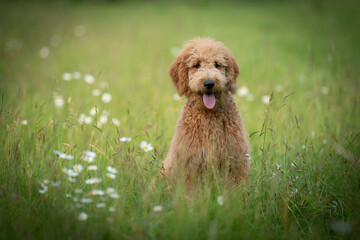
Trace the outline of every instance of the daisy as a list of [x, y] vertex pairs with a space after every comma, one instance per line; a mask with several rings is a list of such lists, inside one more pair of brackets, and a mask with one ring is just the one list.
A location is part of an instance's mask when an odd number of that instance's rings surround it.
[[71, 177], [68, 177], [68, 181], [72, 183], [76, 182], [76, 179]]
[[153, 212], [162, 212], [164, 209], [164, 207], [160, 205], [155, 205], [153, 208]]
[[79, 173], [83, 170], [83, 166], [79, 164], [75, 165], [74, 164], [73, 168], [75, 171], [75, 172]]
[[106, 206], [105, 203], [97, 203], [96, 206], [98, 208], [104, 208]]
[[21, 123], [21, 125], [27, 125], [28, 123], [28, 121], [26, 120], [22, 120]]
[[112, 118], [111, 120], [114, 125], [119, 126], [120, 126], [120, 121], [116, 118]]
[[96, 106], [95, 106], [91, 108], [89, 112], [90, 115], [92, 116], [96, 115], [98, 111]]
[[95, 96], [100, 96], [101, 94], [101, 90], [99, 89], [96, 89], [92, 90], [92, 95]]
[[55, 95], [57, 96], [54, 96], [54, 103], [55, 107], [60, 108], [62, 108], [65, 102], [64, 101], [63, 97], [59, 95]]
[[265, 96], [262, 96], [262, 102], [267, 105], [271, 104], [270, 103], [270, 99], [271, 97], [267, 95], [263, 95]]
[[84, 124], [85, 123], [86, 115], [82, 113], [81, 113], [78, 119], [78, 121], [80, 124]]
[[72, 74], [67, 72], [65, 72], [64, 74], [63, 72], [62, 79], [65, 81], [70, 81], [72, 78]]
[[66, 174], [70, 177], [77, 177], [78, 176], [78, 172], [71, 170], [73, 169], [68, 169]]
[[96, 157], [96, 153], [91, 151], [86, 151], [83, 153], [87, 156], [95, 158]]
[[280, 170], [280, 165], [279, 165], [276, 163], [275, 163], [277, 171], [278, 170]]
[[95, 81], [95, 77], [93, 75], [89, 74], [85, 74], [84, 77], [84, 81], [89, 84], [93, 84]]
[[108, 197], [115, 199], [117, 199], [121, 196], [117, 193], [112, 193], [108, 195], [110, 196]]
[[239, 88], [237, 92], [238, 96], [243, 97], [247, 96], [250, 93], [248, 88], [244, 86], [240, 87], [242, 88]]
[[88, 215], [86, 213], [82, 212], [78, 215], [78, 220], [81, 221], [86, 221], [88, 219]]
[[92, 201], [92, 199], [90, 198], [84, 198], [80, 199], [80, 202], [83, 203], [91, 203]]
[[95, 171], [99, 168], [95, 165], [90, 165], [90, 167], [89, 165], [87, 169], [90, 171]]
[[94, 196], [100, 196], [104, 195], [104, 191], [96, 189], [92, 190], [91, 194]]
[[106, 190], [106, 194], [110, 194], [115, 193], [115, 189], [113, 188], [107, 188]]
[[109, 118], [105, 115], [101, 115], [103, 116], [100, 116], [98, 123], [100, 123], [102, 126], [102, 124], [106, 124], [108, 119]]
[[105, 103], [109, 103], [112, 99], [112, 95], [109, 93], [104, 93], [102, 96], [102, 101]]
[[108, 173], [105, 175], [111, 179], [115, 179], [116, 177], [116, 175], [111, 173]]
[[153, 150], [153, 146], [151, 145], [152, 144], [145, 141], [142, 141], [140, 147], [141, 148], [146, 152], [151, 151]]
[[129, 142], [133, 139], [132, 138], [122, 137], [118, 139], [120, 140], [118, 141], [123, 142]]
[[117, 173], [117, 170], [116, 169], [111, 167], [112, 166], [107, 166], [107, 168], [106, 168], [108, 172], [115, 174]]
[[217, 200], [218, 205], [223, 206], [224, 202], [224, 200], [223, 196], [219, 196], [218, 195]]
[[92, 179], [88, 179], [84, 182], [87, 184], [96, 184], [101, 182], [102, 180], [99, 178], [90, 178]]
[[40, 194], [44, 194], [48, 191], [48, 187], [47, 186], [43, 186], [43, 188], [38, 190]]

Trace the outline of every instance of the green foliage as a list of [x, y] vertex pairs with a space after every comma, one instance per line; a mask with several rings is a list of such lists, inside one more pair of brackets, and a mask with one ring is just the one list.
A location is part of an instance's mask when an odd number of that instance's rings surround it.
[[[93, 4], [54, 3], [49, 5], [24, 3], [0, 3], [0, 141], [0, 239], [237, 239], [356, 238], [359, 234], [360, 217], [359, 104], [359, 57], [358, 4], [354, 2], [253, 3], [173, 4], [149, 2], [145, 4]], [[219, 175], [215, 168], [209, 166], [203, 178], [190, 193], [186, 191], [181, 176], [177, 182], [169, 184], [159, 180], [154, 190], [150, 189], [152, 179], [157, 175], [168, 148], [178, 116], [185, 99], [173, 100], [175, 91], [166, 70], [174, 58], [172, 54], [186, 41], [197, 36], [210, 36], [225, 43], [238, 61], [241, 71], [237, 87], [247, 86], [253, 98], [234, 95], [245, 122], [252, 148], [252, 170], [249, 185], [232, 186]], [[121, 197], [117, 199], [93, 196], [93, 203], [78, 206], [73, 197], [88, 195], [94, 188], [105, 190], [112, 186]], [[85, 168], [79, 175], [76, 183], [70, 183], [62, 168], [72, 168], [74, 164], [82, 164]], [[92, 172], [86, 169], [89, 164], [82, 160], [85, 150], [97, 152], [97, 156], [93, 164], [99, 167], [98, 171]], [[94, 105], [98, 110], [91, 124], [80, 124], [78, 120], [82, 113], [87, 115]], [[41, 195], [39, 180], [61, 181], [60, 187], [53, 187], [50, 182], [46, 193]], [[101, 102], [101, 96], [92, 96], [93, 89], [111, 93], [113, 99], [108, 103]], [[63, 81], [62, 74], [78, 72], [83, 76], [80, 80]], [[52, 150], [57, 150], [74, 156], [73, 160], [60, 159]], [[153, 151], [145, 152], [139, 146], [142, 141], [150, 142], [154, 147]], [[108, 165], [118, 170], [115, 180], [106, 176]], [[109, 111], [108, 123], [98, 126], [103, 110]], [[102, 182], [93, 186], [84, 182], [91, 177], [103, 178]], [[96, 80], [94, 84], [87, 84], [82, 79], [85, 74], [92, 74]], [[63, 107], [57, 108], [53, 103], [60, 95], [64, 101]], [[78, 221], [80, 211], [88, 214], [87, 221]], [[130, 143], [119, 142], [119, 137], [133, 137]], [[264, 95], [271, 96], [269, 105], [261, 102]], [[118, 118], [121, 123], [118, 127], [111, 122], [111, 118]], [[225, 203], [221, 206], [216, 201], [222, 195]], [[100, 202], [107, 203], [105, 208], [95, 207]], [[164, 209], [158, 212], [153, 208], [158, 204]], [[76, 195], [75, 189], [82, 189], [83, 193]], [[22, 125], [22, 120], [28, 120], [28, 125]]]

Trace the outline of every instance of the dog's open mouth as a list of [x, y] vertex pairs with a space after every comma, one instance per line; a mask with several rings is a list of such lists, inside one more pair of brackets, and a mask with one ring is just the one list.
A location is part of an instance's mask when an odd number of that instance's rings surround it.
[[211, 109], [215, 106], [216, 100], [214, 93], [204, 93], [202, 97], [203, 98], [203, 102], [206, 107], [206, 108]]

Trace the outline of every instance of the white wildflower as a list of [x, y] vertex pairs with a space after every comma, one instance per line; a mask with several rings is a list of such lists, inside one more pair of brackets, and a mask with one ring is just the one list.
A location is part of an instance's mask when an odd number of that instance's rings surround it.
[[92, 90], [92, 95], [95, 96], [100, 96], [101, 94], [101, 90], [99, 89], [96, 89]]
[[84, 191], [81, 189], [75, 189], [75, 193], [78, 194], [80, 194]]
[[324, 146], [326, 143], [327, 145], [327, 140], [325, 138], [323, 141]]
[[115, 212], [115, 208], [111, 206], [110, 208], [109, 206], [109, 211], [111, 212]]
[[65, 102], [62, 96], [60, 95], [55, 95], [54, 98], [54, 103], [55, 107], [60, 108], [62, 108]]
[[91, 194], [94, 196], [100, 196], [104, 195], [104, 191], [96, 189], [92, 190]]
[[28, 123], [28, 121], [27, 120], [23, 120], [19, 123], [21, 123], [21, 125], [27, 125]]
[[81, 221], [86, 221], [88, 219], [88, 215], [86, 213], [82, 212], [78, 215], [78, 220]]
[[98, 208], [104, 208], [106, 206], [105, 203], [97, 203], [96, 206]]
[[244, 86], [240, 87], [242, 88], [239, 88], [237, 92], [238, 96], [243, 97], [247, 96], [250, 93], [248, 88]]
[[116, 118], [112, 118], [111, 120], [114, 125], [116, 126], [120, 126], [120, 121]]
[[66, 72], [62, 74], [62, 79], [65, 81], [70, 81], [72, 79], [72, 75], [73, 74]]
[[110, 166], [107, 166], [106, 168], [108, 172], [115, 174], [117, 173], [117, 170], [114, 168]]
[[153, 212], [162, 212], [164, 209], [165, 208], [161, 205], [155, 205], [153, 208]]
[[70, 194], [66, 194], [64, 195], [68, 198], [72, 197], [72, 195]]
[[120, 140], [118, 141], [123, 142], [129, 142], [133, 139], [129, 137], [122, 137], [118, 139]]
[[111, 173], [108, 173], [105, 175], [111, 179], [115, 179], [116, 177], [116, 175]]
[[43, 186], [43, 188], [38, 190], [40, 194], [44, 194], [48, 191], [48, 187], [47, 186]]
[[81, 201], [79, 202], [84, 203], [91, 203], [92, 201], [92, 199], [90, 198], [85, 198], [85, 197], [79, 200]]
[[223, 206], [224, 202], [224, 197], [223, 196], [219, 196], [218, 195], [217, 200], [218, 205]]
[[83, 170], [83, 166], [79, 164], [75, 165], [74, 164], [73, 168], [75, 171], [75, 172], [79, 173]]
[[104, 93], [102, 96], [102, 101], [105, 103], [109, 103], [112, 99], [112, 95], [109, 93]]
[[73, 197], [72, 199], [74, 202], [78, 202], [78, 198], [77, 197]]
[[173, 95], [173, 99], [177, 101], [181, 99], [181, 98], [178, 93], [176, 93]]
[[100, 122], [100, 125], [105, 124], [107, 123], [108, 117], [104, 115], [100, 116], [100, 117], [98, 121], [99, 124]]
[[62, 181], [55, 181], [57, 182], [52, 181], [52, 186], [55, 187], [56, 187], [60, 186], [61, 182]]
[[292, 191], [291, 192], [291, 197], [293, 197], [298, 194], [298, 189], [296, 188]]
[[95, 171], [99, 168], [95, 165], [90, 165], [90, 167], [89, 165], [87, 169], [90, 171]]
[[39, 56], [44, 59], [48, 57], [50, 53], [50, 49], [47, 47], [42, 47], [39, 52]]
[[279, 85], [276, 85], [275, 89], [277, 92], [281, 92], [285, 89], [284, 88], [282, 85], [278, 84]]
[[113, 188], [107, 188], [106, 190], [106, 194], [108, 194], [115, 193], [115, 189]]
[[88, 179], [84, 182], [87, 184], [96, 184], [101, 182], [102, 180], [99, 178], [90, 178], [92, 179]]
[[93, 116], [97, 114], [98, 110], [96, 106], [95, 106], [91, 108], [89, 112], [90, 115]]
[[276, 163], [275, 163], [277, 171], [278, 170], [280, 170], [280, 165]]
[[72, 183], [76, 182], [76, 179], [71, 177], [68, 177], [68, 181]]
[[85, 74], [84, 77], [84, 81], [89, 84], [93, 84], [95, 81], [95, 77], [93, 75], [89, 74]]
[[152, 144], [145, 141], [142, 141], [140, 145], [140, 149], [141, 148], [146, 152], [152, 151], [153, 150], [153, 146], [151, 145]]
[[108, 197], [115, 199], [117, 199], [121, 196], [117, 193], [112, 193], [108, 195], [110, 196]]
[[253, 94], [249, 93], [246, 97], [246, 100], [252, 102], [250, 101], [254, 101], [255, 98]]
[[262, 98], [262, 102], [267, 105], [270, 104], [270, 96], [266, 95], [265, 94]]

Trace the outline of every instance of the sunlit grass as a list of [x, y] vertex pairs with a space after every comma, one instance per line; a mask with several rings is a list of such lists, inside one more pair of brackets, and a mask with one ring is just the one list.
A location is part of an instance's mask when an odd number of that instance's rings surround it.
[[[360, 202], [359, 147], [359, 41], [357, 3], [332, 3], [322, 4], [308, 3], [264, 3], [171, 5], [158, 3], [138, 4], [56, 4], [48, 5], [21, 3], [0, 5], [0, 88], [1, 159], [0, 164], [0, 239], [94, 239], [121, 238], [171, 239], [344, 238], [356, 238], [359, 233]], [[151, 190], [152, 179], [157, 176], [169, 146], [176, 122], [185, 99], [178, 97], [166, 70], [184, 42], [196, 36], [210, 36], [225, 43], [237, 60], [241, 70], [237, 85], [239, 90], [234, 96], [245, 123], [251, 145], [251, 176], [248, 184], [231, 186], [214, 167], [209, 166], [202, 179], [191, 192], [187, 192], [180, 172], [178, 181], [169, 183], [159, 180], [155, 188]]]

